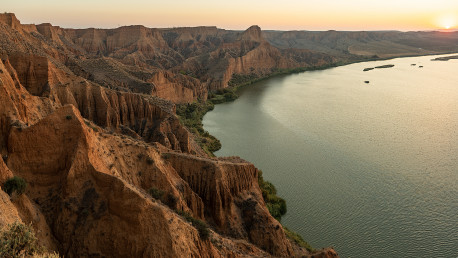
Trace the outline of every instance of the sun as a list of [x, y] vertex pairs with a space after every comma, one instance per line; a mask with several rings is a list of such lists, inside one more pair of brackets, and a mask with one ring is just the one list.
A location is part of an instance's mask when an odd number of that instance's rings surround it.
[[438, 20], [438, 25], [443, 28], [448, 29], [446, 30], [453, 28], [456, 24], [456, 17], [453, 15], [443, 15], [445, 16], [441, 16]]

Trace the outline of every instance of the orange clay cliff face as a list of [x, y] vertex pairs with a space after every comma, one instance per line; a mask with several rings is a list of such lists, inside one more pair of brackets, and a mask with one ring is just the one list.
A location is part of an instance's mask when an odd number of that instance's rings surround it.
[[[47, 24], [35, 25], [22, 25], [13, 14], [0, 14], [0, 185], [13, 176], [23, 177], [29, 183], [24, 194], [10, 196], [0, 189], [0, 228], [16, 221], [32, 225], [41, 244], [51, 251], [57, 251], [62, 257], [266, 257], [270, 256], [285, 257], [337, 257], [334, 249], [323, 249], [312, 254], [287, 239], [280, 223], [268, 213], [258, 183], [258, 170], [251, 164], [237, 157], [223, 158], [209, 157], [196, 143], [187, 129], [181, 125], [175, 113], [175, 103], [186, 103], [205, 98], [209, 90], [225, 87], [233, 73], [269, 74], [273, 69], [305, 66], [332, 62], [333, 58], [325, 54], [303, 51], [295, 58], [270, 45], [263, 37], [259, 27], [252, 27], [244, 32], [233, 32], [207, 27], [160, 30], [134, 26], [109, 30], [89, 29], [80, 30], [64, 29]], [[192, 222], [198, 219], [208, 225], [209, 233], [204, 235]], [[148, 192], [151, 188], [161, 192], [153, 198]]]

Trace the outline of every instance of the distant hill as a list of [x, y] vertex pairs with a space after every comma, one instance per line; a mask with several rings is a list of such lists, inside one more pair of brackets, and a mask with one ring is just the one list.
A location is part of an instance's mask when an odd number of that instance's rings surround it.
[[420, 32], [376, 31], [358, 31], [354, 32], [336, 31], [325, 31], [321, 32], [309, 31], [265, 31], [263, 33], [268, 42], [274, 46], [279, 48], [286, 49], [290, 48], [305, 49], [326, 53], [334, 56], [352, 58], [355, 56], [376, 56], [382, 58], [418, 55], [433, 54], [458, 51], [458, 32], [444, 32], [436, 31]]

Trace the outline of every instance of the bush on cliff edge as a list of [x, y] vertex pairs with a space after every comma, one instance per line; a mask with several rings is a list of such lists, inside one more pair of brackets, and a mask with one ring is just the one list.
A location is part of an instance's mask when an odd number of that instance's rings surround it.
[[8, 225], [5, 229], [0, 232], [0, 257], [10, 258], [23, 257], [41, 257], [56, 258], [60, 256], [55, 253], [46, 253], [45, 248], [38, 244], [38, 240], [35, 235], [31, 226], [22, 224], [18, 222]]
[[213, 153], [221, 148], [221, 144], [220, 141], [206, 131], [204, 130], [202, 122], [203, 117], [208, 111], [213, 109], [214, 105], [211, 101], [201, 102], [198, 101], [193, 103], [177, 105], [176, 112], [179, 117], [181, 122], [195, 135], [195, 140], [202, 148], [209, 155], [213, 156]]
[[162, 197], [164, 193], [163, 191], [158, 189], [154, 187], [153, 187], [149, 189], [148, 192], [153, 198], [160, 200]]
[[258, 183], [261, 189], [263, 198], [270, 213], [273, 217], [279, 221], [281, 221], [281, 217], [287, 212], [286, 201], [276, 195], [277, 193], [275, 186], [271, 183], [267, 181], [264, 180], [262, 175], [262, 171], [259, 171], [258, 179]]
[[24, 193], [27, 186], [27, 185], [26, 181], [22, 178], [17, 176], [13, 176], [15, 177], [10, 178], [5, 182], [4, 187], [4, 191], [10, 196], [15, 192], [19, 195], [23, 194]]
[[210, 237], [210, 232], [208, 228], [208, 225], [203, 221], [199, 219], [197, 219], [193, 217], [189, 213], [182, 211], [177, 211], [178, 214], [183, 217], [195, 227], [199, 233], [200, 237], [204, 240], [208, 239], [209, 235]]

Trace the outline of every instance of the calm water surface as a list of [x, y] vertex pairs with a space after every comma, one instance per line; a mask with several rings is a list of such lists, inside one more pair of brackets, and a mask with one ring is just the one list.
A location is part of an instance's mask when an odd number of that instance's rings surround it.
[[[331, 69], [277, 77], [242, 88], [237, 101], [218, 105], [204, 117], [204, 128], [221, 140], [223, 148], [215, 154], [221, 156], [237, 155], [253, 163], [264, 172], [265, 178], [275, 184], [280, 195], [287, 200], [288, 212], [281, 222], [301, 234], [314, 247], [334, 246], [342, 257], [458, 257], [458, 59], [445, 62], [431, 61], [432, 56], [353, 64]], [[395, 63], [394, 68], [380, 69], [364, 72], [363, 68]]]

